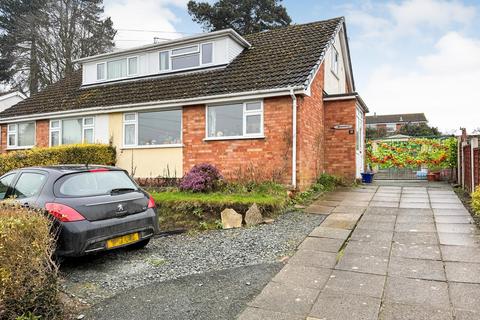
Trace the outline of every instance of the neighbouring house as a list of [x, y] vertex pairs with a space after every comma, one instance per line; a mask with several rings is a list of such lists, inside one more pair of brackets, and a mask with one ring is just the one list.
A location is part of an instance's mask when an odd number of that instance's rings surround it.
[[195, 164], [207, 162], [216, 165], [226, 177], [237, 177], [245, 172], [262, 177], [274, 177], [295, 188], [304, 189], [323, 173], [335, 174], [353, 180], [364, 170], [364, 139], [366, 106], [355, 89], [345, 24], [343, 17], [287, 27], [243, 36], [229, 29], [83, 58], [77, 61], [80, 67], [74, 74], [48, 87], [43, 91], [0, 113], [2, 142], [1, 152], [20, 149], [86, 142], [111, 143], [117, 148], [118, 164], [139, 178], [163, 176], [181, 176]]
[[0, 112], [12, 106], [25, 99], [27, 99], [25, 95], [18, 91], [12, 90], [13, 91], [1, 92], [0, 93]]
[[387, 133], [391, 134], [399, 131], [401, 127], [407, 124], [428, 124], [427, 118], [424, 113], [413, 113], [409, 114], [399, 114], [383, 115], [379, 115], [367, 116], [366, 119], [367, 128], [379, 130], [380, 129], [384, 129]]

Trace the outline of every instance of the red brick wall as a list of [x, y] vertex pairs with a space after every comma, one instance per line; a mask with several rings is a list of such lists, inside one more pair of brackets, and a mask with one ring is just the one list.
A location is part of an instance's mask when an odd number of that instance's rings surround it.
[[0, 125], [0, 134], [1, 140], [0, 149], [0, 153], [6, 153], [7, 143], [7, 125]]
[[479, 186], [480, 184], [480, 157], [479, 152], [480, 154], [479, 148], [474, 148], [474, 181], [475, 187]]
[[37, 120], [36, 123], [36, 147], [48, 147], [49, 145], [49, 120]]
[[356, 135], [349, 132], [349, 130], [336, 130], [332, 128], [336, 125], [351, 125], [354, 129], [356, 125], [356, 99], [348, 100], [326, 101], [325, 104], [325, 146], [326, 150], [325, 159], [326, 173], [338, 175], [350, 180], [354, 180], [356, 175], [356, 154], [355, 149]]
[[311, 86], [311, 96], [300, 97], [298, 100], [297, 121], [297, 178], [299, 189], [305, 189], [314, 182], [325, 169], [325, 141], [324, 143], [325, 136], [323, 95], [324, 77], [324, 66], [322, 65]]
[[238, 173], [248, 171], [260, 178], [278, 177], [281, 182], [287, 184], [291, 184], [291, 163], [292, 99], [289, 96], [270, 98], [264, 99], [264, 139], [227, 140], [219, 141], [204, 141], [205, 135], [205, 105], [183, 107], [183, 168], [186, 173], [194, 164], [206, 162], [211, 163], [218, 167], [226, 178], [242, 178], [243, 174]]

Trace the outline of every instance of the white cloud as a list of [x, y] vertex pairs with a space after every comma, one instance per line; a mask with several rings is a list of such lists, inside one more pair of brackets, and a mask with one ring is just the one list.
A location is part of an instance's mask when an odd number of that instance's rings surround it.
[[393, 65], [385, 65], [374, 71], [362, 93], [365, 97], [372, 112], [389, 113], [425, 112], [431, 124], [443, 130], [450, 130], [465, 126], [471, 130], [480, 126], [480, 90], [478, 90], [478, 79], [480, 79], [480, 63], [477, 59], [480, 55], [480, 42], [474, 39], [467, 38], [457, 33], [448, 33], [437, 42], [434, 53], [420, 57], [407, 68]]
[[105, 14], [111, 17], [114, 24], [114, 28], [119, 29], [142, 30], [154, 30], [163, 32], [145, 32], [127, 31], [119, 30], [115, 38], [117, 47], [124, 48], [153, 43], [153, 38], [156, 37], [171, 39], [176, 38], [181, 36], [175, 28], [174, 23], [179, 21], [178, 17], [172, 11], [169, 7], [174, 6], [186, 9], [187, 0], [124, 0], [120, 1], [116, 0], [108, 0], [104, 2], [105, 8]]
[[467, 6], [457, 1], [437, 0], [408, 0], [398, 3], [394, 2], [384, 3], [377, 2], [376, 5], [365, 6], [347, 9], [347, 16], [350, 23], [361, 28], [363, 38], [377, 37], [384, 41], [392, 40], [397, 37], [415, 34], [419, 34], [421, 30], [423, 33], [427, 28], [435, 30], [446, 30], [450, 27], [456, 24], [465, 26], [470, 24], [476, 16], [476, 8], [473, 6]]

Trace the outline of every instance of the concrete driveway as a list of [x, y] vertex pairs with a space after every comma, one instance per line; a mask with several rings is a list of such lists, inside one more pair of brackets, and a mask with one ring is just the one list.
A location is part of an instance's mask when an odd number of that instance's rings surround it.
[[269, 319], [349, 320], [388, 319], [436, 320], [459, 319], [480, 319], [480, 235], [470, 216], [450, 186], [446, 184], [397, 183], [386, 185], [365, 187], [331, 193], [308, 208], [309, 213], [330, 214], [325, 221], [307, 237], [286, 265], [240, 315], [240, 320]]

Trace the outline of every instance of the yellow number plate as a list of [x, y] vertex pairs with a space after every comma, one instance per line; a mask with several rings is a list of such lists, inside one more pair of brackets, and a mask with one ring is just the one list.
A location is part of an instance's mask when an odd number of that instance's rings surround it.
[[139, 240], [139, 233], [131, 233], [133, 234], [128, 234], [123, 236], [107, 240], [107, 248], [109, 249], [121, 246], [135, 242]]

